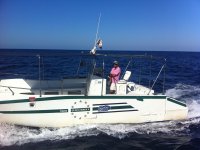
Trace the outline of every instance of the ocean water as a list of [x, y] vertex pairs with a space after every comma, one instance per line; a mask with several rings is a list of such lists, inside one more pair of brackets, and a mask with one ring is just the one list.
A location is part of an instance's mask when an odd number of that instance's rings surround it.
[[[154, 89], [159, 93], [162, 92], [162, 85], [163, 81], [162, 76], [166, 76], [165, 83], [165, 89], [164, 93], [169, 96], [185, 101], [188, 105], [189, 111], [188, 119], [183, 121], [172, 121], [136, 124], [103, 124], [99, 125], [95, 124], [89, 125], [79, 125], [71, 127], [59, 128], [36, 128], [0, 123], [0, 149], [5, 150], [14, 150], [18, 149], [27, 150], [41, 150], [48, 149], [52, 150], [56, 149], [61, 150], [108, 150], [116, 150], [120, 149], [125, 150], [139, 149], [156, 150], [170, 150], [174, 149], [179, 150], [200, 150], [200, 58], [200, 52], [160, 52], [116, 51], [99, 51], [99, 53], [106, 54], [119, 54], [124, 57], [120, 58], [114, 56], [104, 59], [101, 57], [96, 57], [97, 61], [97, 67], [100, 66], [103, 61], [105, 64], [105, 71], [104, 76], [106, 77], [112, 66], [112, 60], [118, 60], [123, 73], [126, 67], [132, 71], [133, 75], [131, 79], [135, 82], [139, 82], [148, 86], [155, 78], [152, 76], [157, 74], [162, 66], [161, 62], [157, 65], [152, 61], [146, 64], [135, 59], [131, 60], [132, 65], [128, 65], [130, 59], [126, 60], [124, 55], [129, 54], [134, 54], [139, 55], [143, 54], [157, 56], [161, 56], [167, 59], [166, 68], [165, 70], [166, 74], [162, 73]], [[40, 77], [43, 79], [61, 79], [68, 76], [85, 76], [87, 71], [84, 66], [87, 66], [89, 61], [87, 56], [83, 55], [88, 53], [88, 51], [72, 51], [40, 50], [0, 50], [0, 79], [21, 77], [37, 79], [39, 76], [38, 70], [40, 60]], [[152, 73], [144, 71], [150, 67], [152, 68]], [[137, 75], [138, 73], [143, 75], [140, 79]], [[149, 80], [143, 80], [143, 77], [148, 77]], [[147, 66], [141, 68], [141, 64]], [[69, 56], [70, 53], [73, 57]]]

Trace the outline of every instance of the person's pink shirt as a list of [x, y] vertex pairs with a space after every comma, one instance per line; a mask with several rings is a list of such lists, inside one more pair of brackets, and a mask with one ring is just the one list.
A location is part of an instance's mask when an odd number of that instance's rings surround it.
[[117, 83], [119, 80], [120, 75], [121, 71], [120, 67], [115, 67], [117, 68], [113, 67], [111, 70], [110, 74], [112, 75], [111, 78], [111, 82], [113, 83]]

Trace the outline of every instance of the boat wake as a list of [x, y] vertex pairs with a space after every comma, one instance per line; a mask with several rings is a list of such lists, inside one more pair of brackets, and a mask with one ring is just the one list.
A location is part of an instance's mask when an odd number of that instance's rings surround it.
[[121, 139], [126, 137], [134, 133], [137, 134], [152, 134], [175, 135], [194, 135], [194, 132], [198, 132], [195, 130], [193, 130], [194, 127], [200, 125], [200, 86], [194, 86], [181, 84], [177, 84], [174, 89], [169, 89], [166, 91], [166, 95], [172, 97], [179, 99], [184, 99], [189, 107], [189, 116], [188, 120], [184, 121], [176, 121], [160, 122], [137, 124], [121, 124], [107, 125], [103, 124], [99, 125], [95, 124], [91, 125], [79, 125], [72, 127], [58, 128], [60, 129], [50, 128], [32, 128], [13, 125], [5, 124], [0, 124], [0, 146], [22, 145], [26, 143], [33, 143], [40, 142], [48, 140], [55, 141], [73, 139], [77, 137], [97, 136], [100, 134], [104, 134]]

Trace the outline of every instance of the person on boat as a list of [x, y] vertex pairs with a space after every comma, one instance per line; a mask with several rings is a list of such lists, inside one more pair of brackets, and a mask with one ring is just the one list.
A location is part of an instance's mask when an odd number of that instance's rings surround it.
[[110, 84], [111, 82], [110, 87], [110, 92], [111, 94], [115, 94], [116, 90], [116, 85], [119, 80], [120, 75], [121, 73], [121, 69], [120, 69], [118, 61], [114, 61], [113, 64], [114, 65], [112, 69], [111, 70], [109, 77], [110, 79]]

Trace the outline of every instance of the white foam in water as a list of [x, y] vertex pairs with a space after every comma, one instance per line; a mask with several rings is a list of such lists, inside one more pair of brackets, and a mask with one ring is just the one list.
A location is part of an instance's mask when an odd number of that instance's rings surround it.
[[89, 125], [70, 127], [55, 129], [44, 128], [36, 129], [25, 127], [21, 127], [13, 125], [5, 124], [0, 124], [0, 145], [5, 146], [16, 145], [14, 144], [19, 145], [31, 142], [31, 143], [43, 141], [48, 140], [59, 140], [72, 139], [76, 137], [89, 136], [98, 134], [95, 130], [91, 130], [95, 127], [93, 125]]
[[200, 124], [200, 87], [198, 86], [185, 85], [181, 84], [177, 84], [174, 88], [166, 91], [166, 95], [172, 97], [185, 100], [189, 108], [189, 119], [185, 121], [179, 121], [157, 122], [153, 123], [135, 124], [123, 124], [107, 125], [103, 124], [99, 125], [80, 125], [76, 126], [57, 129], [42, 128], [36, 129], [25, 127], [21, 127], [13, 125], [4, 124], [0, 124], [0, 145], [4, 146], [17, 145], [22, 145], [20, 144], [39, 142], [47, 140], [53, 140], [51, 141], [60, 140], [73, 139], [77, 137], [90, 136], [96, 136], [101, 133], [104, 133], [111, 136], [119, 138], [123, 138], [129, 135], [129, 133], [146, 134], [155, 134], [159, 133], [168, 134], [185, 134], [189, 128], [190, 124]]
[[[39, 128], [41, 129], [33, 129], [26, 127], [20, 127], [13, 125], [4, 124], [0, 124], [0, 145], [4, 146], [17, 145], [21, 145], [27, 143], [32, 143], [41, 142], [46, 140], [50, 140], [54, 141], [59, 140], [73, 139], [76, 137], [92, 136], [96, 136], [101, 133], [103, 133], [111, 136], [116, 137], [121, 139], [127, 136], [128, 136], [129, 133], [146, 134], [162, 133], [167, 134], [179, 134], [183, 131], [187, 129], [191, 122], [189, 121], [182, 122], [181, 125], [176, 126], [178, 122], [172, 121], [168, 121], [170, 122], [164, 122], [137, 124], [136, 125], [132, 124], [121, 124], [111, 125], [107, 124], [95, 125], [81, 125], [72, 127], [68, 127], [57, 129]], [[197, 120], [193, 120], [193, 124], [200, 121], [200, 119], [195, 119]]]
[[167, 90], [165, 94], [168, 96], [182, 100], [185, 100], [187, 105], [189, 109], [188, 118], [200, 117], [200, 86], [196, 86], [181, 84], [177, 84], [175, 87], [175, 88]]

